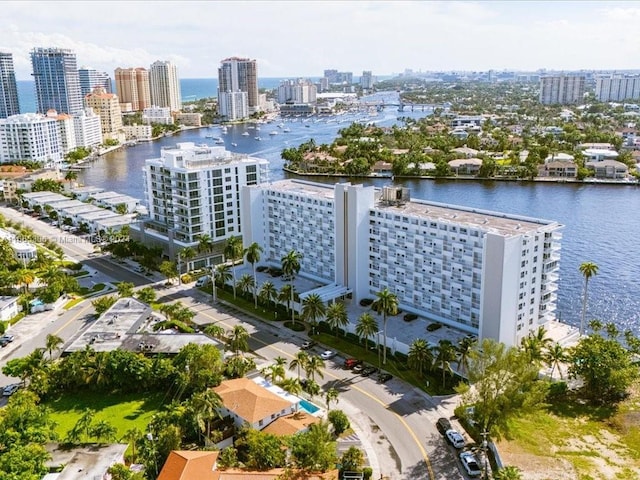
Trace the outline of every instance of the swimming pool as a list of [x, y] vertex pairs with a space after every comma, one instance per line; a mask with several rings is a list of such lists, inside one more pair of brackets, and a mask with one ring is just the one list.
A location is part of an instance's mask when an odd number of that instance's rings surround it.
[[308, 413], [313, 414], [319, 411], [321, 409], [320, 408], [313, 404], [303, 399], [299, 401], [299, 404], [301, 409], [307, 412]]

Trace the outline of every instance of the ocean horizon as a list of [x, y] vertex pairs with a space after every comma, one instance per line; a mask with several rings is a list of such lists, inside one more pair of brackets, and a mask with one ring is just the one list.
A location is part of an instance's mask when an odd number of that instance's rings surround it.
[[[181, 97], [183, 102], [195, 101], [204, 98], [217, 98], [218, 78], [184, 78], [180, 80]], [[17, 80], [17, 86], [21, 113], [29, 113], [36, 112], [35, 83], [33, 80]], [[281, 81], [299, 77], [265, 77], [258, 79], [258, 87], [262, 89], [272, 90], [278, 87]], [[318, 81], [319, 77], [310, 77], [310, 81]], [[357, 80], [354, 76], [354, 82]]]

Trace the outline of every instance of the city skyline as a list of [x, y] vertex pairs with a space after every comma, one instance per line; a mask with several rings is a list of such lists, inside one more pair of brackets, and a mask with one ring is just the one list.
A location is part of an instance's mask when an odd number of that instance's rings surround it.
[[[637, 69], [640, 46], [635, 39], [634, 25], [640, 17], [640, 5], [634, 2], [258, 2], [167, 2], [154, 6], [153, 15], [149, 15], [150, 4], [146, 2], [96, 2], [89, 4], [70, 2], [1, 2], [6, 28], [0, 41], [0, 51], [13, 53], [17, 80], [31, 80], [29, 50], [39, 47], [71, 48], [77, 55], [79, 65], [89, 64], [112, 75], [116, 67], [147, 67], [156, 60], [169, 60], [176, 64], [182, 78], [216, 78], [220, 59], [233, 56], [257, 59], [261, 77], [320, 76], [327, 67], [359, 74], [364, 70], [372, 70], [374, 75], [400, 73], [406, 70], [518, 70]], [[50, 26], [45, 34], [41, 27]], [[99, 17], [95, 23], [86, 20]]]

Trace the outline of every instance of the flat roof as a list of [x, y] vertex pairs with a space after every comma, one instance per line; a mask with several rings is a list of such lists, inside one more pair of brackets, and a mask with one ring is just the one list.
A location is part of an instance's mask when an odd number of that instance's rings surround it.
[[57, 196], [67, 198], [60, 194], [55, 192], [47, 191], [40, 191], [38, 192], [29, 192], [22, 194], [23, 198], [28, 199], [35, 199], [43, 197], [52, 196]]
[[73, 189], [73, 193], [79, 194], [88, 193], [100, 193], [104, 191], [104, 188], [100, 187], [90, 186], [82, 186], [80, 187], [76, 187]]
[[96, 200], [104, 200], [110, 198], [122, 196], [124, 195], [121, 193], [110, 191], [104, 191], [97, 194], [92, 196]]
[[293, 194], [298, 193], [307, 196], [315, 196], [322, 197], [328, 200], [334, 200], [334, 185], [327, 185], [300, 180], [292, 179], [286, 179], [274, 183], [264, 185], [268, 190], [281, 192], [289, 194]]
[[105, 198], [101, 199], [94, 197], [94, 199], [105, 203], [111, 204], [128, 203], [132, 202], [139, 203], [140, 199], [126, 195], [119, 194], [118, 196]]
[[103, 210], [99, 207], [89, 204], [80, 205], [73, 207], [65, 208], [61, 209], [64, 213], [74, 215], [80, 213]]
[[22, 195], [28, 200], [32, 200], [41, 203], [51, 203], [51, 204], [59, 202], [71, 200], [70, 198], [60, 194], [47, 192], [47, 194], [36, 197], [26, 197], [27, 193]]
[[110, 210], [104, 209], [100, 209], [100, 211], [96, 211], [78, 215], [79, 218], [84, 219], [90, 221], [98, 220], [98, 219], [111, 217], [122, 216]]
[[47, 202], [45, 203], [51, 203], [51, 206], [57, 210], [60, 210], [68, 208], [86, 205], [85, 203], [78, 200], [71, 200], [66, 197], [65, 196], [65, 201]]
[[128, 448], [128, 444], [117, 443], [113, 444], [93, 444], [83, 447], [79, 447], [70, 449], [66, 448], [62, 448], [59, 444], [47, 444], [46, 448], [52, 459], [45, 463], [47, 466], [54, 467], [64, 466], [63, 470], [54, 477], [58, 480], [76, 480], [80, 478], [103, 478], [108, 468], [114, 464], [123, 462], [125, 452]]
[[95, 222], [103, 226], [111, 226], [116, 225], [131, 224], [132, 220], [131, 216], [123, 215], [117, 215], [119, 216], [108, 217], [101, 219], [96, 220]]

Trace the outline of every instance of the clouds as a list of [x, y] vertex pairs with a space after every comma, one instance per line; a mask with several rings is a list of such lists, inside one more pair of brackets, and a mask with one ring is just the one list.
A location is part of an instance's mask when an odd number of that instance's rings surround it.
[[31, 71], [29, 52], [35, 46], [70, 48], [76, 52], [79, 64], [111, 72], [117, 67], [146, 66], [159, 58], [176, 62], [181, 77], [215, 77], [220, 60], [235, 54], [257, 59], [261, 76], [320, 76], [325, 68], [354, 71], [372, 70], [377, 74], [388, 74], [409, 68], [427, 70], [479, 70], [507, 68], [522, 69], [635, 68], [640, 54], [640, 42], [635, 41], [634, 26], [640, 16], [640, 10], [634, 2], [388, 2], [384, 1], [188, 2], [2, 2], [2, 15], [5, 28], [0, 38], [0, 50], [13, 52], [18, 78], [29, 78]]

